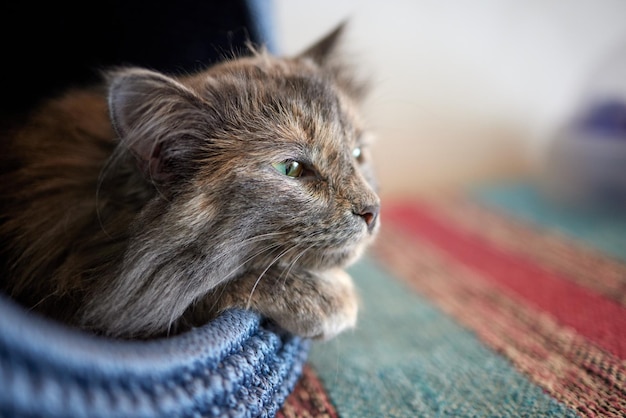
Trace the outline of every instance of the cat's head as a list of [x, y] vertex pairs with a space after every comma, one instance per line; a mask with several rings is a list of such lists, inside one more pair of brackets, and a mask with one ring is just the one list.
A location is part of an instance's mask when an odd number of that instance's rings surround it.
[[151, 214], [151, 222], [139, 220], [147, 228], [162, 228], [164, 234], [177, 234], [176, 223], [188, 238], [184, 245], [194, 246], [198, 252], [211, 252], [217, 246], [250, 263], [267, 264], [272, 260], [288, 264], [297, 262], [308, 268], [319, 269], [341, 266], [355, 259], [379, 228], [379, 199], [375, 191], [366, 126], [358, 113], [363, 87], [351, 78], [347, 67], [341, 64], [337, 46], [343, 27], [339, 28], [296, 57], [279, 58], [262, 51], [250, 56], [221, 63], [197, 74], [173, 77], [147, 70], [130, 68], [115, 71], [110, 75], [109, 102], [112, 121], [120, 138], [121, 147], [134, 154], [144, 175], [151, 180], [157, 190], [154, 199], [162, 202], [159, 215]]

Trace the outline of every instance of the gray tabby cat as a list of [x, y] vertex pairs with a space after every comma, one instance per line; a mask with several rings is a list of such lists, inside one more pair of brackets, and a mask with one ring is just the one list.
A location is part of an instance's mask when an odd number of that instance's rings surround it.
[[146, 338], [178, 332], [207, 322], [228, 307], [254, 309], [288, 331], [302, 336], [327, 339], [356, 323], [357, 299], [351, 278], [342, 269], [357, 258], [378, 231], [379, 199], [374, 191], [364, 124], [357, 111], [363, 90], [337, 58], [337, 48], [342, 26], [297, 57], [279, 58], [258, 50], [254, 55], [224, 62], [192, 75], [173, 77], [141, 68], [120, 68], [108, 73], [105, 87], [72, 91], [41, 106], [24, 125], [2, 138], [0, 153], [0, 234], [3, 266], [0, 285], [6, 293], [27, 306], [66, 323], [113, 337]]

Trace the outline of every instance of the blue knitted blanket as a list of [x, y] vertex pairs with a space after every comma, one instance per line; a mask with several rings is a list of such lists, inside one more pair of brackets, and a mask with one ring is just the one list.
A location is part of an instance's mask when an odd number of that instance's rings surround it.
[[0, 417], [197, 417], [201, 416], [240, 417], [274, 416], [294, 386], [308, 352], [309, 343], [305, 340], [278, 332], [253, 312], [232, 309], [205, 326], [172, 338], [145, 342], [113, 340], [94, 336], [66, 327], [30, 313], [5, 298], [0, 298]]

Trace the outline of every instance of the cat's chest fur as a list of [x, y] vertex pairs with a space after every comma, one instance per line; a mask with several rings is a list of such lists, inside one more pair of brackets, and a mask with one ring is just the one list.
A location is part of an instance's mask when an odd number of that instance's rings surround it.
[[375, 195], [364, 126], [358, 114], [359, 89], [333, 55], [340, 29], [295, 58], [278, 58], [262, 53], [224, 63], [192, 75], [176, 78], [144, 69], [126, 68], [109, 72], [106, 87], [70, 92], [36, 110], [27, 124], [3, 137], [0, 228], [3, 244], [2, 289], [26, 305], [68, 323], [108, 335], [126, 337], [148, 337], [181, 330], [205, 322], [230, 306], [255, 309], [291, 332], [306, 336], [328, 338], [356, 321], [356, 299], [350, 278], [340, 269], [356, 259], [373, 238], [378, 227], [379, 199]]

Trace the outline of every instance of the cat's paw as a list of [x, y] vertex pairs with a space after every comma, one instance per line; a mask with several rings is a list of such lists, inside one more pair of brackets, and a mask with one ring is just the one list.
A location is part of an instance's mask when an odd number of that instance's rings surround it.
[[219, 312], [232, 307], [251, 309], [270, 319], [286, 331], [302, 337], [323, 340], [331, 339], [340, 333], [355, 326], [358, 312], [358, 298], [351, 278], [344, 270], [334, 269], [321, 272], [301, 271], [292, 269], [288, 277], [283, 277], [283, 269], [268, 270], [261, 281], [258, 274], [249, 273], [208, 294], [206, 298], [198, 303], [188, 312], [187, 319], [193, 323], [201, 323], [209, 318], [209, 312]]
[[291, 302], [285, 312], [274, 312], [273, 318], [280, 326], [293, 333], [300, 336], [320, 340], [328, 340], [348, 329], [352, 328], [356, 325], [358, 310], [358, 298], [351, 278], [344, 270], [334, 269], [322, 273], [318, 273], [313, 277], [308, 277], [306, 281], [299, 282], [296, 286], [299, 297]]

